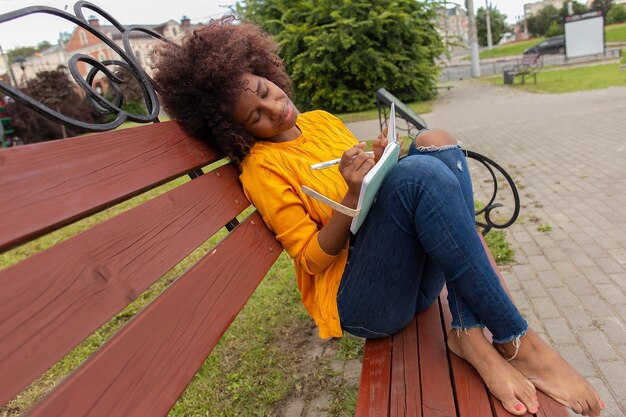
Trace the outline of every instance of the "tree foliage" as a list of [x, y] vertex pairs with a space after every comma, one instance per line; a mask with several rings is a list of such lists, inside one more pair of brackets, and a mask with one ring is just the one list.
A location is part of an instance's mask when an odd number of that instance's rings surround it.
[[355, 111], [375, 106], [374, 90], [384, 86], [404, 101], [428, 100], [436, 95], [436, 81], [439, 70], [434, 61], [442, 51], [442, 44], [434, 26], [434, 10], [425, 3], [414, 0], [347, 0], [343, 1], [327, 0], [249, 0], [242, 4], [238, 4], [238, 14], [262, 26], [281, 46], [281, 53], [293, 82], [294, 100], [301, 109], [323, 108], [332, 111]]
[[593, 0], [591, 7], [592, 10], [600, 11], [606, 17], [607, 14], [613, 4], [613, 0]]
[[[572, 9], [574, 14], [582, 14], [588, 11], [588, 9], [586, 5], [582, 3], [576, 2], [578, 1], [573, 1], [572, 4]], [[567, 16], [569, 15], [568, 8], [568, 2], [565, 2], [562, 7], [560, 12], [560, 16], [563, 22]]]
[[613, 4], [609, 10], [606, 16], [606, 24], [614, 24], [626, 22], [626, 4]]
[[548, 32], [553, 22], [561, 26], [562, 22], [558, 9], [551, 5], [547, 5], [536, 15], [527, 18], [528, 31], [534, 36], [545, 36]]
[[[52, 71], [40, 71], [34, 79], [29, 79], [24, 89], [24, 93], [44, 104], [50, 108], [70, 117], [90, 123], [100, 122], [101, 116], [75, 91], [64, 66]], [[6, 114], [12, 118], [12, 125], [16, 134], [25, 144], [63, 138], [63, 130], [59, 124], [21, 104], [17, 102], [12, 102], [6, 106]], [[74, 128], [66, 128], [68, 136], [73, 136], [84, 131]]]
[[10, 63], [15, 62], [15, 58], [19, 56], [26, 58], [46, 49], [52, 46], [48, 41], [43, 41], [38, 43], [36, 47], [32, 46], [21, 47], [15, 48], [7, 53]]
[[[506, 26], [505, 21], [507, 16], [498, 11], [497, 7], [490, 5], [489, 10], [490, 25], [492, 37], [492, 44], [494, 45], [498, 43], [506, 30]], [[482, 7], [478, 9], [476, 16], [476, 25], [479, 45], [484, 46], [488, 46], [487, 31], [487, 27], [486, 16], [487, 18], [486, 8]]]

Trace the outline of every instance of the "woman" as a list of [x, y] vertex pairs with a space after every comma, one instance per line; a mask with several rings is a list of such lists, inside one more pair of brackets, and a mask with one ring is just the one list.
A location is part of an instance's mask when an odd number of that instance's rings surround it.
[[[361, 337], [382, 337], [401, 330], [416, 313], [428, 307], [446, 284], [453, 320], [448, 342], [450, 349], [474, 365], [491, 391], [510, 413], [520, 415], [537, 412], [536, 387], [580, 414], [597, 416], [604, 407], [596, 391], [528, 326], [503, 289], [484, 252], [474, 226], [471, 180], [463, 154], [456, 141], [446, 131], [422, 131], [386, 180], [366, 220], [356, 236], [349, 235], [350, 218], [303, 194], [303, 184], [349, 207], [355, 207], [364, 175], [372, 168], [387, 143], [384, 131], [375, 139], [373, 156], [364, 152], [364, 147], [337, 118], [321, 110], [300, 114], [289, 98], [292, 85], [276, 52], [277, 45], [253, 24], [235, 24], [228, 17], [197, 30], [180, 45], [161, 45], [155, 52], [155, 80], [166, 111], [191, 135], [223, 151], [241, 171], [240, 179], [245, 192], [294, 261], [298, 284], [304, 306], [319, 327], [320, 337], [341, 337], [344, 330]], [[339, 166], [318, 171], [310, 168], [313, 164], [340, 157]], [[489, 343], [482, 333], [484, 325], [494, 334], [494, 344]]]

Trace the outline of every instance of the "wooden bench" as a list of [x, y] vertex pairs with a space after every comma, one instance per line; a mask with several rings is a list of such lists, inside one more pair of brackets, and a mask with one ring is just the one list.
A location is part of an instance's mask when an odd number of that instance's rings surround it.
[[504, 84], [514, 84], [514, 77], [520, 77], [522, 85], [525, 83], [525, 77], [532, 76], [536, 85], [537, 79], [537, 75], [541, 70], [543, 65], [543, 61], [540, 54], [524, 54], [519, 62], [514, 65], [504, 67], [503, 74]]

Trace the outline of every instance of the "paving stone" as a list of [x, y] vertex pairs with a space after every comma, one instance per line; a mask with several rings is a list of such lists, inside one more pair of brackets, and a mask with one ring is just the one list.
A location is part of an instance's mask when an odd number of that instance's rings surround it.
[[569, 259], [568, 255], [564, 252], [557, 246], [551, 246], [549, 247], [544, 247], [542, 250], [544, 256], [551, 262], [562, 261], [566, 261]]
[[561, 279], [559, 275], [553, 270], [548, 270], [546, 271], [541, 271], [538, 275], [539, 279], [543, 284], [545, 288], [564, 287], [564, 284]]
[[344, 367], [344, 378], [347, 382], [352, 383], [357, 383], [360, 379], [362, 364], [358, 359], [354, 359], [347, 361]]
[[625, 293], [626, 291], [626, 273], [622, 274], [618, 274], [610, 275], [610, 277]]
[[571, 328], [578, 332], [591, 329], [595, 326], [593, 320], [581, 306], [574, 306], [572, 307], [566, 307], [561, 309], [565, 318], [568, 322]]
[[561, 318], [555, 319], [544, 319], [543, 322], [544, 327], [555, 345], [573, 344], [578, 342], [576, 338], [570, 329], [565, 319]]
[[531, 303], [532, 303], [534, 307], [538, 317], [544, 320], [548, 318], [557, 318], [561, 317], [561, 315], [555, 306], [553, 300], [547, 297], [542, 297], [540, 298], [535, 298], [531, 299]]
[[533, 241], [534, 242], [530, 242], [522, 243], [520, 246], [521, 251], [525, 254], [527, 258], [531, 257], [532, 256], [540, 256], [542, 255], [542, 251], [537, 244]]
[[610, 316], [608, 317], [594, 319], [594, 322], [599, 329], [606, 335], [613, 344], [613, 345], [626, 344], [626, 326], [623, 321], [618, 318], [619, 317]]
[[312, 400], [309, 404], [307, 408], [306, 417], [328, 417], [328, 412], [330, 408], [330, 402], [328, 396], [324, 394]]
[[587, 279], [590, 283], [596, 284], [611, 283], [610, 279], [607, 273], [598, 266], [594, 266], [592, 267], [581, 267], [579, 268], [582, 273]]
[[570, 288], [570, 290], [580, 298], [583, 298], [584, 296], [591, 295], [595, 294], [595, 288], [580, 272], [579, 275], [570, 277], [569, 279], [563, 279], [564, 283]]
[[624, 378], [626, 375], [626, 363], [623, 361], [599, 361], [598, 365], [603, 375], [611, 388], [620, 399], [626, 399], [626, 385], [624, 382]]
[[527, 312], [532, 312], [533, 309], [528, 298], [523, 290], [516, 291], [510, 290], [512, 300], [513, 299], [514, 303], [517, 307], [522, 313]]
[[516, 275], [519, 279], [523, 281], [524, 280], [535, 279], [536, 277], [536, 273], [534, 269], [529, 265], [514, 265], [513, 270]]
[[540, 256], [528, 256], [528, 259], [531, 266], [538, 272], [544, 271], [551, 270], [552, 267], [550, 263], [543, 255], [538, 255]]
[[583, 305], [589, 314], [593, 318], [600, 318], [610, 316], [614, 314], [605, 301], [595, 294], [594, 294], [581, 297], [581, 301]]
[[301, 417], [304, 407], [304, 401], [300, 398], [296, 398], [296, 399], [289, 401], [283, 408], [281, 415], [283, 417]]
[[591, 331], [580, 332], [579, 336], [586, 349], [595, 360], [602, 361], [616, 361], [620, 359], [616, 351], [612, 347], [603, 332], [595, 330]]
[[596, 285], [596, 287], [609, 305], [616, 305], [622, 303], [626, 303], [626, 297], [624, 293], [621, 288], [614, 284], [610, 283], [611, 284], [604, 284]]
[[580, 305], [580, 301], [568, 288], [564, 287], [560, 287], [558, 288], [550, 288], [548, 291], [554, 301], [560, 308], [564, 307], [568, 307]]
[[579, 267], [591, 267], [595, 266], [594, 261], [587, 255], [582, 252], [572, 252], [574, 253], [570, 253], [570, 257], [573, 264]]
[[621, 248], [609, 250], [608, 252], [610, 256], [611, 256], [619, 263], [623, 265], [626, 265], [626, 249], [622, 247]]
[[602, 270], [608, 274], [615, 274], [624, 272], [624, 265], [617, 262], [618, 261], [611, 257], [603, 257], [594, 259], [596, 263], [602, 268]]
[[582, 250], [589, 256], [594, 259], [608, 255], [606, 249], [598, 245], [594, 242], [594, 243], [581, 246]]
[[546, 297], [546, 291], [541, 282], [537, 280], [528, 280], [523, 282], [522, 280], [521, 285], [526, 293], [530, 298], [539, 297]]
[[555, 348], [580, 374], [588, 378], [589, 377], [598, 376], [598, 372], [593, 365], [592, 362], [583, 348], [578, 345], [557, 345]]

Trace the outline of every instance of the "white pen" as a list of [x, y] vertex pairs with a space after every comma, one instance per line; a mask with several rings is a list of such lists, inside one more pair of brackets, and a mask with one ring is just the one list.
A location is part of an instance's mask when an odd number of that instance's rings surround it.
[[[335, 159], [311, 165], [311, 169], [314, 170], [318, 170], [330, 167], [338, 164], [341, 160], [340, 158], [336, 159]], [[371, 151], [368, 151], [364, 153], [372, 155], [375, 154]]]

